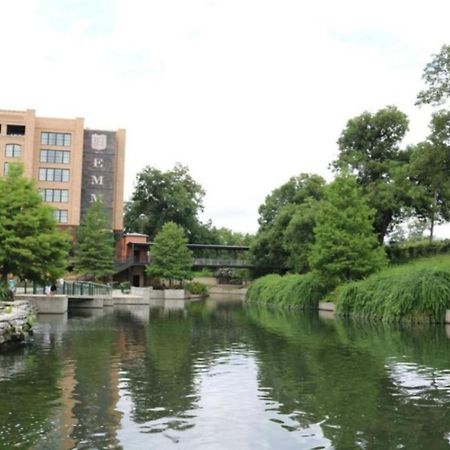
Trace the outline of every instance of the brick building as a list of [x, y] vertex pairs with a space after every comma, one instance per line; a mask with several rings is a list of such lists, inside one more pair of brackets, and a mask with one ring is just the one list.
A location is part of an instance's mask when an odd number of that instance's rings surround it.
[[25, 175], [35, 180], [44, 201], [51, 205], [54, 209], [55, 218], [61, 226], [75, 229], [80, 223], [81, 218], [95, 199], [102, 199], [112, 229], [116, 232], [123, 230], [123, 201], [125, 138], [125, 130], [110, 131], [85, 129], [83, 118], [70, 119], [37, 117], [34, 110], [18, 111], [0, 110], [0, 176], [7, 173], [9, 164], [19, 162], [23, 163]]

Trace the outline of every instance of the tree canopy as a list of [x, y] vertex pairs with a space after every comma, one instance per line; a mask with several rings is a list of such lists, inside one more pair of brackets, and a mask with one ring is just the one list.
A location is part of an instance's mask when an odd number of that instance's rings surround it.
[[103, 209], [103, 203], [98, 200], [93, 202], [81, 222], [77, 234], [77, 242], [75, 254], [75, 271], [85, 276], [92, 277], [97, 280], [104, 280], [114, 273], [114, 241], [112, 229], [108, 225], [108, 220]]
[[450, 220], [450, 111], [440, 111], [433, 114], [431, 122], [431, 133], [425, 141], [418, 144], [412, 150], [409, 174], [412, 181], [415, 185], [413, 206], [415, 216], [426, 223], [430, 231], [430, 240], [433, 239], [435, 225]]
[[152, 239], [161, 229], [164, 224], [171, 221], [183, 227], [186, 231], [189, 241], [193, 242], [201, 232], [202, 225], [199, 220], [198, 215], [203, 209], [204, 190], [191, 176], [187, 167], [177, 163], [172, 170], [164, 172], [158, 169], [148, 166], [137, 175], [136, 185], [130, 202], [125, 205], [125, 228], [129, 231], [147, 233]]
[[341, 174], [327, 187], [325, 199], [319, 204], [316, 216], [315, 241], [312, 245], [310, 257], [311, 267], [336, 283], [359, 279], [383, 267], [387, 263], [383, 248], [379, 246], [373, 228], [373, 216], [374, 212], [368, 205], [357, 183], [356, 178], [347, 174]]
[[338, 158], [331, 164], [338, 173], [345, 171], [355, 175], [358, 182], [367, 196], [369, 204], [375, 211], [374, 226], [381, 244], [385, 236], [396, 222], [402, 219], [404, 207], [410, 202], [404, 187], [405, 175], [404, 170], [409, 158], [409, 153], [400, 149], [400, 144], [408, 129], [408, 117], [394, 106], [389, 106], [380, 110], [374, 114], [366, 112], [349, 120], [346, 126], [338, 140], [339, 152]]
[[156, 236], [154, 240], [154, 244], [151, 249], [151, 261], [149, 266], [147, 266], [147, 272], [150, 276], [169, 280], [170, 286], [172, 286], [174, 280], [181, 281], [192, 278], [192, 274], [191, 270], [193, 262], [192, 252], [185, 246], [188, 242], [183, 229], [173, 222], [168, 222], [162, 226], [161, 230]]
[[289, 269], [300, 272], [305, 271], [309, 268], [307, 255], [313, 236], [315, 205], [323, 196], [325, 184], [325, 180], [318, 175], [302, 173], [299, 176], [293, 177], [266, 197], [265, 202], [259, 208], [259, 229], [251, 245], [252, 260], [255, 266], [254, 275], [261, 275], [271, 272], [282, 273]]
[[21, 279], [26, 279], [42, 283], [55, 280], [63, 274], [65, 270], [70, 243], [69, 235], [59, 230], [51, 207], [43, 203], [42, 199], [33, 181], [23, 177], [23, 169], [21, 165], [10, 164], [8, 175], [0, 179], [0, 269], [1, 283], [6, 284], [8, 274], [12, 274]]
[[420, 105], [429, 104], [435, 106], [443, 104], [448, 98], [450, 94], [450, 45], [443, 45], [439, 53], [434, 55], [431, 61], [426, 65], [422, 77], [428, 87], [418, 93], [416, 105]]

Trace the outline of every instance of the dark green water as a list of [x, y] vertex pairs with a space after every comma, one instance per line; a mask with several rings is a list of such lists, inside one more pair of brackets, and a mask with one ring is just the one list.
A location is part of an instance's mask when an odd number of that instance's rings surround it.
[[402, 449], [450, 449], [450, 342], [444, 327], [402, 329], [378, 325], [322, 319], [317, 316], [241, 307], [241, 302], [219, 299], [183, 306], [176, 302], [157, 308], [112, 309], [71, 315], [67, 321], [54, 317], [40, 317], [33, 345], [0, 354], [0, 449], [218, 449]]

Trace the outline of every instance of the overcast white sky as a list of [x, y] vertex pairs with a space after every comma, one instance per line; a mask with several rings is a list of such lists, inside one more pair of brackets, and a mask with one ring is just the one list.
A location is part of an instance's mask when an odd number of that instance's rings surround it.
[[450, 2], [446, 0], [413, 1], [399, 0], [320, 0], [312, 1], [290, 0], [15, 0], [2, 2], [0, 17], [2, 109], [36, 109], [38, 116], [59, 117], [84, 117], [86, 127], [110, 129], [123, 128], [127, 129], [126, 198], [131, 194], [136, 173], [148, 164], [167, 171], [178, 161], [188, 166], [193, 176], [206, 190], [204, 220], [211, 218], [215, 226], [228, 226], [236, 231], [253, 232], [257, 230], [257, 209], [269, 192], [299, 172], [314, 172], [331, 179], [328, 165], [337, 155], [336, 141], [348, 119], [366, 110], [373, 111], [392, 103], [409, 115], [411, 131], [404, 144], [414, 142], [426, 136], [430, 110], [414, 107], [415, 96], [422, 87], [421, 75], [424, 66], [444, 43], [450, 44]]

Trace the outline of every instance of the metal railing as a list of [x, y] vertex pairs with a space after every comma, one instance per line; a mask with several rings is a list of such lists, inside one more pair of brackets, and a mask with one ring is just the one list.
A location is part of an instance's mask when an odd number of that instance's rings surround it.
[[53, 294], [66, 295], [70, 297], [81, 297], [83, 296], [90, 297], [103, 295], [108, 296], [113, 292], [111, 286], [97, 283], [82, 281], [64, 281], [62, 284], [58, 283], [53, 288], [50, 286], [41, 285], [34, 282], [30, 283], [25, 282], [23, 286], [23, 293], [42, 294], [48, 294], [50, 290]]

